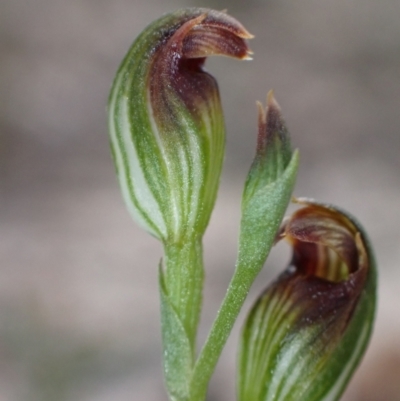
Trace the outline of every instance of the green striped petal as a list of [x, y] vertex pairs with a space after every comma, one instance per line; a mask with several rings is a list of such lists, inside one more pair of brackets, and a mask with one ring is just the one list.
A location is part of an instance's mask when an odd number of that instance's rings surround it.
[[248, 58], [250, 52], [245, 40], [252, 37], [239, 22], [224, 13], [206, 9], [190, 8], [166, 15], [146, 28], [133, 44], [118, 70], [109, 99], [109, 126], [111, 149], [124, 199], [134, 219], [151, 233], [163, 241], [177, 243], [183, 238], [201, 236], [206, 228], [215, 202], [223, 160], [225, 136], [224, 122], [217, 83], [214, 78], [203, 70], [205, 58], [211, 55], [224, 55], [242, 59]]
[[376, 268], [373, 254], [367, 238], [361, 226], [346, 213], [334, 207], [304, 200], [305, 207], [297, 211], [283, 225], [279, 237], [287, 239], [293, 247], [292, 261], [286, 270], [259, 298], [250, 312], [242, 332], [239, 358], [238, 397], [240, 401], [333, 401], [338, 400], [365, 350], [371, 333], [376, 303]]

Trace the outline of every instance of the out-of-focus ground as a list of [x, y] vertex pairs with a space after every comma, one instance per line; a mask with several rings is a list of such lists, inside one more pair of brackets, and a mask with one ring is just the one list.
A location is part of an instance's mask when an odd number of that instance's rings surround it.
[[[301, 166], [295, 194], [332, 202], [354, 213], [365, 226], [374, 245], [380, 269], [378, 318], [369, 351], [343, 399], [347, 401], [400, 401], [400, 3], [394, 0], [306, 1], [297, 2], [282, 0], [222, 1], [100, 0], [2, 0], [0, 8], [0, 397], [0, 401], [97, 401], [166, 400], [162, 382], [157, 279], [157, 267], [161, 253], [161, 246], [132, 222], [121, 200], [109, 153], [105, 112], [107, 96], [115, 70], [133, 40], [146, 25], [164, 13], [185, 6], [205, 6], [227, 10], [257, 36], [250, 44], [255, 53], [252, 63], [213, 58], [206, 66], [219, 80], [228, 129], [226, 162], [218, 202], [205, 242], [207, 278], [200, 342], [204, 339], [234, 268], [241, 188], [254, 152], [256, 132], [256, 99], [264, 100], [268, 89], [274, 88], [296, 146], [301, 149]], [[209, 401], [233, 401], [238, 323], [224, 353], [210, 387]], [[258, 293], [288, 261], [288, 250], [283, 246], [275, 249], [250, 294], [247, 309]]]

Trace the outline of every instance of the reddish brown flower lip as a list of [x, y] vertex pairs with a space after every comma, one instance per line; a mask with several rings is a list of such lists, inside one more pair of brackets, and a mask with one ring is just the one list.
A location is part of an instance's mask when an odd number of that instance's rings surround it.
[[299, 199], [295, 202], [305, 205], [284, 222], [279, 234], [280, 239], [285, 238], [293, 247], [293, 255], [289, 267], [273, 285], [278, 291], [282, 291], [292, 299], [293, 308], [299, 311], [297, 322], [299, 326], [313, 324], [320, 322], [323, 328], [327, 333], [331, 331], [335, 334], [326, 335], [333, 341], [332, 337], [338, 336], [344, 331], [353, 312], [366, 281], [369, 261], [364, 241], [356, 226], [347, 216], [331, 206], [323, 205], [310, 200]]
[[225, 13], [204, 9], [191, 9], [189, 14], [182, 17], [182, 23], [176, 26], [168, 33], [168, 37], [161, 47], [155, 49], [151, 68], [148, 77], [150, 92], [150, 101], [156, 121], [158, 121], [160, 126], [171, 126], [169, 130], [173, 130], [173, 121], [177, 119], [179, 111], [170, 106], [175, 103], [177, 99], [181, 99], [185, 107], [201, 122], [201, 111], [208, 107], [207, 100], [218, 97], [218, 89], [217, 84], [213, 77], [204, 71], [203, 67], [206, 57], [214, 55], [228, 56], [240, 59], [249, 59], [252, 52], [245, 41], [253, 36], [237, 21]]
[[[215, 55], [222, 55], [234, 57], [241, 59], [249, 59], [252, 52], [248, 47], [244, 39], [250, 39], [254, 37], [236, 20], [224, 13], [220, 13], [209, 11], [185, 23], [174, 36], [174, 40], [182, 42], [182, 56], [186, 58], [200, 58]], [[184, 37], [179, 37], [182, 32]]]
[[[332, 207], [304, 199], [296, 199], [293, 201], [306, 206], [294, 213], [283, 225], [280, 231], [280, 237], [288, 240], [293, 245], [296, 259], [301, 259], [302, 263], [298, 262], [299, 267], [304, 274], [313, 275], [332, 281], [343, 281], [350, 275], [360, 270], [368, 268], [368, 259], [361, 235], [354, 223], [344, 214]], [[307, 262], [305, 267], [303, 262]]]

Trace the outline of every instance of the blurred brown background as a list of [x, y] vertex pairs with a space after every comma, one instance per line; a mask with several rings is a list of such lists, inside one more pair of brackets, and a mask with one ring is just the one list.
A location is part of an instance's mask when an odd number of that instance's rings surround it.
[[[207, 67], [219, 80], [228, 129], [226, 161], [219, 199], [205, 242], [207, 276], [200, 342], [204, 339], [234, 268], [241, 188], [254, 153], [256, 133], [256, 99], [264, 101], [267, 91], [273, 87], [292, 135], [294, 145], [301, 149], [301, 167], [295, 194], [335, 203], [354, 213], [365, 226], [375, 247], [380, 270], [378, 319], [369, 351], [343, 399], [347, 401], [400, 401], [400, 156], [400, 2], [393, 0], [302, 1], [272, 0], [223, 1], [159, 0], [1, 0], [0, 9], [0, 401], [97, 401], [166, 400], [162, 382], [157, 279], [157, 265], [162, 251], [158, 243], [132, 223], [120, 197], [109, 153], [105, 111], [108, 92], [117, 67], [132, 41], [146, 25], [166, 12], [193, 5], [227, 10], [257, 36], [250, 44], [255, 53], [252, 63], [219, 58], [209, 60]], [[242, 315], [226, 348], [210, 387], [209, 401], [233, 401], [236, 345]], [[258, 293], [288, 261], [288, 250], [283, 246], [273, 251], [249, 298], [247, 309]]]

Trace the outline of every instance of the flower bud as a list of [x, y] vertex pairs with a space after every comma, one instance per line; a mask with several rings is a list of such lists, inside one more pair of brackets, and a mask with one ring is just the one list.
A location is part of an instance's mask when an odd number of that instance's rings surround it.
[[267, 96], [267, 106], [265, 110], [261, 103], [257, 101], [258, 113], [258, 132], [256, 154], [247, 179], [246, 188], [247, 192], [251, 193], [258, 188], [269, 184], [279, 179], [291, 161], [292, 156], [292, 152], [290, 140], [290, 135], [283, 118], [280, 107], [275, 98], [272, 89]]
[[366, 236], [359, 224], [347, 214], [335, 208], [310, 201], [302, 201], [305, 207], [297, 211], [283, 224], [279, 237], [287, 239], [293, 248], [293, 256], [288, 268], [259, 298], [249, 314], [242, 333], [240, 350], [238, 392], [240, 401], [331, 401], [338, 400], [365, 350], [371, 333], [376, 301], [376, 275], [374, 258]]
[[298, 152], [291, 149], [290, 136], [282, 116], [280, 108], [271, 91], [267, 94], [267, 106], [265, 110], [262, 105], [258, 102], [258, 133], [256, 154], [249, 172], [245, 185], [242, 202], [242, 213], [239, 244], [239, 264], [258, 273], [262, 267], [273, 244], [274, 240], [291, 197], [296, 178], [299, 158]]
[[168, 14], [152, 24], [136, 39], [121, 65], [114, 81], [109, 100], [109, 127], [112, 152], [123, 196], [133, 217], [151, 233], [165, 242], [178, 242], [184, 237], [201, 236], [206, 228], [215, 202], [223, 160], [225, 135], [224, 122], [217, 83], [214, 78], [203, 70], [206, 57], [212, 55], [223, 55], [243, 59], [249, 58], [250, 50], [244, 40], [252, 37], [239, 22], [224, 13], [205, 9], [191, 8]]

